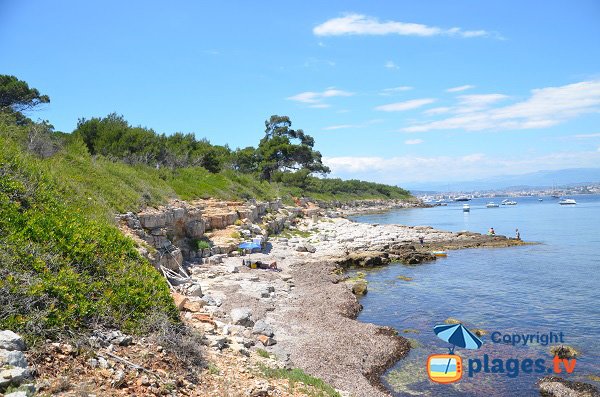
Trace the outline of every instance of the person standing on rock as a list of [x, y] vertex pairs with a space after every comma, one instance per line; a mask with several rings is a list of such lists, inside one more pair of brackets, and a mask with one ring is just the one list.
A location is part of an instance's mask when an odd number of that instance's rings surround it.
[[493, 227], [490, 227], [489, 232], [488, 230], [488, 235], [493, 236], [495, 235], [495, 231]]
[[515, 234], [516, 240], [521, 240], [520, 235], [519, 229], [517, 227], [515, 231], [516, 232], [516, 236]]
[[419, 236], [419, 240], [421, 247], [424, 247], [424, 238], [423, 236]]

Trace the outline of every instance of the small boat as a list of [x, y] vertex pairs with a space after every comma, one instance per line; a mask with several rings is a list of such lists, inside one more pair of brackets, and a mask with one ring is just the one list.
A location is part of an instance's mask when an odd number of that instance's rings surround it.
[[447, 255], [446, 251], [433, 251], [432, 254], [437, 257], [447, 257]]
[[542, 198], [538, 198], [538, 201], [542, 202], [544, 200]]
[[510, 200], [506, 199], [501, 202], [502, 205], [517, 205], [517, 202]]
[[563, 199], [559, 201], [560, 206], [561, 205], [575, 205], [577, 204], [575, 200], [573, 199]]
[[463, 212], [470, 212], [470, 206], [467, 204], [463, 204]]
[[456, 198], [455, 199], [456, 202], [465, 201], [470, 201], [471, 199], [469, 197], [465, 196], [461, 196]]
[[499, 206], [499, 205], [493, 202], [490, 202], [486, 204], [486, 207], [489, 208], [498, 208]]

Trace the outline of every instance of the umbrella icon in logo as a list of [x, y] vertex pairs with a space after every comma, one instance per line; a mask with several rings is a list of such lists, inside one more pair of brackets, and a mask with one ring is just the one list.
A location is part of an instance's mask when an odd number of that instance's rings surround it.
[[[461, 324], [452, 324], [450, 325], [443, 324], [434, 326], [434, 331], [439, 338], [453, 345], [449, 350], [449, 354], [453, 356], [455, 347], [457, 346], [468, 349], [479, 349], [483, 343], [480, 339]], [[451, 357], [446, 366], [445, 373], [447, 373], [451, 362]]]
[[443, 324], [434, 326], [434, 331], [439, 338], [453, 345], [453, 347], [448, 349], [452, 355], [456, 346], [468, 349], [479, 349], [483, 343], [478, 337], [461, 324], [453, 324], [449, 325]]

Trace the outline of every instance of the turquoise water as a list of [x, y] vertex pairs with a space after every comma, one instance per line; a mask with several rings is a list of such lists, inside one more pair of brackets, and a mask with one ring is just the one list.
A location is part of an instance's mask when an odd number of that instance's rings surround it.
[[[462, 203], [452, 203], [446, 207], [398, 210], [383, 214], [361, 216], [353, 218], [360, 222], [414, 225], [427, 225], [450, 231], [467, 230], [484, 233], [492, 226], [498, 234], [513, 236], [517, 226], [524, 240], [540, 242], [542, 244], [519, 247], [449, 251], [447, 258], [415, 267], [398, 264], [368, 271], [369, 292], [361, 301], [364, 307], [358, 320], [392, 326], [404, 336], [413, 339], [414, 349], [384, 376], [384, 383], [399, 396], [410, 395], [449, 396], [540, 396], [534, 382], [545, 374], [525, 374], [521, 369], [516, 377], [508, 377], [506, 367], [504, 373], [478, 373], [468, 376], [468, 359], [482, 359], [486, 353], [490, 359], [545, 359], [545, 366], [552, 366], [549, 347], [536, 343], [525, 346], [515, 346], [492, 342], [490, 336], [495, 331], [505, 334], [532, 334], [563, 333], [563, 342], [582, 352], [572, 374], [559, 374], [566, 379], [584, 381], [600, 386], [588, 379], [588, 375], [600, 375], [600, 196], [575, 196], [577, 206], [559, 206], [558, 200], [547, 197], [540, 203], [537, 198], [517, 198], [518, 205], [486, 209], [487, 198], [470, 201], [471, 213], [462, 213]], [[436, 337], [431, 328], [450, 317], [459, 319], [469, 328], [479, 328], [490, 332], [483, 338], [484, 344], [480, 350], [455, 349], [463, 359], [464, 374], [460, 382], [443, 385], [431, 382], [425, 369], [427, 357], [432, 354], [446, 354], [449, 345]], [[411, 281], [399, 280], [398, 276], [412, 277]]]

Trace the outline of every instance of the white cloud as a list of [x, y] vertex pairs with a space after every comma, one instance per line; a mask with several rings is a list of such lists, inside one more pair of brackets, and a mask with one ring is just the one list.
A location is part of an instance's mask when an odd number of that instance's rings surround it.
[[354, 93], [336, 89], [334, 88], [329, 88], [322, 92], [315, 92], [311, 91], [303, 92], [287, 98], [286, 99], [302, 103], [309, 104], [309, 107], [316, 108], [326, 108], [331, 106], [323, 101], [327, 98], [338, 97], [348, 97], [354, 95]]
[[360, 14], [349, 14], [342, 17], [332, 18], [313, 28], [313, 33], [318, 36], [360, 35], [386, 35], [393, 34], [411, 36], [420, 36], [424, 37], [441, 35], [452, 36], [458, 36], [467, 38], [488, 36], [491, 34], [483, 30], [465, 31], [457, 27], [446, 29], [422, 24], [393, 21], [380, 21], [376, 18]]
[[593, 133], [591, 134], [579, 134], [572, 136], [577, 139], [582, 139], [595, 138], [600, 137], [600, 133]]
[[356, 129], [363, 128], [376, 124], [382, 123], [385, 120], [381, 119], [372, 119], [367, 121], [360, 124], [346, 124], [336, 125], [325, 127], [324, 126], [323, 130], [329, 130], [350, 129]]
[[423, 143], [424, 141], [420, 139], [408, 139], [410, 140], [406, 140], [404, 143], [408, 145], [414, 145]]
[[390, 112], [400, 111], [404, 111], [418, 108], [432, 103], [436, 101], [436, 99], [430, 98], [425, 98], [421, 99], [417, 99], [394, 103], [378, 106], [374, 109], [376, 110]]
[[413, 87], [409, 86], [400, 86], [396, 87], [388, 88], [382, 90], [379, 94], [380, 95], [385, 96], [389, 96], [398, 93], [408, 91], [413, 89]]
[[459, 105], [455, 110], [456, 113], [466, 113], [478, 111], [482, 110], [486, 108], [495, 103], [508, 98], [508, 96], [501, 94], [478, 94], [476, 95], [464, 95], [458, 96], [459, 101]]
[[336, 125], [325, 127], [324, 126], [323, 130], [334, 130], [345, 129], [356, 128], [359, 126], [355, 125], [348, 124], [344, 124], [342, 125]]
[[471, 85], [461, 85], [463, 86], [459, 86], [451, 88], [446, 89], [446, 92], [450, 92], [451, 93], [455, 92], [459, 92], [475, 88], [475, 86]]
[[[600, 80], [592, 80], [556, 87], [550, 87], [532, 90], [529, 98], [523, 101], [497, 108], [480, 110], [476, 109], [441, 120], [418, 124], [402, 129], [407, 132], [422, 132], [434, 130], [440, 130], [463, 129], [469, 131], [518, 129], [533, 129], [550, 127], [587, 113], [600, 112]], [[480, 98], [472, 102], [483, 107], [502, 99], [501, 94], [488, 94], [494, 96], [469, 96]]]
[[506, 156], [496, 157], [477, 153], [461, 156], [402, 156], [387, 158], [374, 156], [370, 157], [325, 157], [323, 162], [332, 169], [332, 177], [355, 178], [393, 184], [401, 184], [411, 182], [427, 182], [444, 180], [449, 182], [479, 179], [500, 175], [515, 174], [522, 174], [544, 170], [552, 170], [570, 168], [596, 167], [600, 159], [600, 147], [599, 150], [580, 152], [558, 152], [540, 156], [532, 156], [508, 158]]
[[393, 61], [389, 60], [384, 64], [385, 69], [386, 68], [391, 69], [399, 69], [399, 66], [394, 63]]
[[435, 107], [437, 108], [432, 108], [424, 111], [423, 113], [429, 115], [434, 115], [447, 113], [453, 109], [449, 107]]

